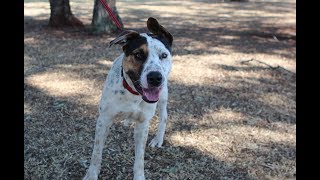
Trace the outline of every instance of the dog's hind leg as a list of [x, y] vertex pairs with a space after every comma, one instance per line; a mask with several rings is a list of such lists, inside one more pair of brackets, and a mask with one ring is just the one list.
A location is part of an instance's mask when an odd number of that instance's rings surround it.
[[99, 115], [96, 125], [95, 138], [94, 142], [94, 146], [92, 154], [91, 161], [89, 168], [86, 175], [83, 179], [86, 180], [97, 180], [100, 172], [102, 157], [102, 153], [105, 141], [108, 134], [110, 130], [110, 128], [113, 123], [113, 117], [109, 116], [106, 112], [104, 112]]
[[149, 146], [154, 148], [155, 147], [160, 147], [162, 146], [165, 132], [167, 117], [167, 106], [168, 94], [168, 90], [166, 86], [165, 88], [164, 88], [159, 101], [158, 103], [160, 116], [160, 122], [158, 126], [158, 129], [156, 135], [151, 141], [149, 144]]

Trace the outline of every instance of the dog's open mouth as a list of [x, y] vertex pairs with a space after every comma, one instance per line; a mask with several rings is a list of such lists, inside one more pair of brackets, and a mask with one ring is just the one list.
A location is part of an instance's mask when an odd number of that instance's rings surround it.
[[162, 87], [157, 87], [143, 88], [139, 85], [141, 84], [136, 84], [134, 85], [136, 90], [142, 95], [142, 98], [145, 102], [150, 103], [154, 103], [158, 101], [160, 96], [160, 94]]
[[149, 103], [153, 103], [158, 101], [159, 100], [161, 88], [159, 87], [153, 87], [151, 88], [143, 88], [142, 91], [142, 96], [143, 100]]

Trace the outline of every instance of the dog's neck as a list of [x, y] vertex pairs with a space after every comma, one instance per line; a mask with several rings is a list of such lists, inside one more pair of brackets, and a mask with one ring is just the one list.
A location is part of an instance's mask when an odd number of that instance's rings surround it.
[[128, 83], [125, 77], [123, 70], [123, 68], [121, 68], [121, 76], [123, 80], [122, 83], [124, 88], [126, 89], [131, 93], [135, 95], [141, 95], [139, 93], [132, 88], [131, 87]]

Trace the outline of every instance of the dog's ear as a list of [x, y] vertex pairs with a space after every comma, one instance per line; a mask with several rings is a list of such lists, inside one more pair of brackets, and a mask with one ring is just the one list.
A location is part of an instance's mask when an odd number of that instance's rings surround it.
[[139, 33], [135, 31], [131, 30], [126, 30], [122, 32], [116, 37], [118, 38], [116, 38], [109, 43], [109, 47], [110, 47], [115, 44], [118, 44], [122, 46], [123, 47], [129, 39], [135, 38], [135, 37], [139, 36]]
[[172, 46], [173, 38], [173, 36], [161, 25], [160, 25], [156, 19], [152, 17], [149, 17], [147, 21], [147, 26], [149, 31], [156, 35], [162, 35], [168, 42], [170, 46]]

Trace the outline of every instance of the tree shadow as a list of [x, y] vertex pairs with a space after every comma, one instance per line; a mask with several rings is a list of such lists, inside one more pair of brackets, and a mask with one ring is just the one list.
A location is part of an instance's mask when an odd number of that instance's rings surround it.
[[[262, 2], [254, 1], [255, 2], [240, 3], [241, 5], [241, 10], [245, 10], [250, 12], [250, 11], [254, 9], [258, 9], [264, 13], [277, 13], [282, 12], [287, 13], [292, 11], [293, 10], [291, 9], [296, 7], [296, 5], [295, 1], [290, 2], [288, 1], [276, 1], [278, 2], [266, 1]], [[229, 2], [234, 6], [230, 6], [226, 7], [235, 10], [239, 10], [239, 3], [237, 2]]]
[[[97, 105], [86, 105], [76, 101], [79, 97], [75, 95], [67, 97], [54, 97], [33, 86], [25, 84], [25, 103], [32, 108], [31, 113], [27, 114], [25, 118], [25, 158], [28, 163], [28, 168], [25, 173], [27, 178], [51, 178], [62, 177], [74, 179], [82, 178], [87, 168], [85, 168], [91, 156], [94, 134], [95, 122], [97, 115]], [[265, 119], [265, 113], [274, 112], [272, 116], [277, 116], [282, 118], [271, 118], [271, 122], [277, 121], [291, 124], [295, 124], [295, 116], [290, 111], [288, 115], [281, 112], [282, 107], [276, 107], [252, 98], [248, 100], [237, 95], [242, 93], [251, 94], [256, 84], [247, 84], [248, 88], [225, 88], [214, 86], [193, 86], [170, 81], [169, 90], [170, 94], [169, 105], [169, 120], [172, 126], [167, 129], [166, 137], [170, 137], [175, 132], [190, 132], [197, 129], [203, 130], [207, 129], [218, 130], [230, 126], [230, 123], [226, 123], [222, 126], [203, 124], [190, 121], [178, 121], [182, 119], [186, 119], [190, 116], [200, 120], [206, 115], [205, 109], [215, 110], [222, 107], [229, 108], [233, 111], [239, 111], [239, 107], [244, 108], [240, 112], [249, 117]], [[179, 146], [166, 141], [164, 149], [153, 150], [147, 147], [146, 154], [146, 176], [152, 179], [164, 178], [177, 179], [192, 178], [186, 176], [186, 172], [193, 171], [194, 178], [207, 179], [220, 179], [236, 177], [240, 179], [252, 179], [248, 173], [248, 166], [224, 162], [193, 147]], [[105, 148], [102, 168], [100, 177], [111, 179], [131, 179], [134, 153], [133, 142], [133, 128], [124, 126], [118, 120], [113, 127], [110, 134]], [[266, 82], [260, 85], [265, 89], [271, 83], [275, 87], [277, 82], [270, 80], [256, 78], [252, 80]], [[82, 76], [103, 84], [104, 74], [98, 74], [94, 76]], [[281, 157], [288, 147], [293, 152], [288, 157], [295, 158], [293, 147], [282, 146], [276, 149], [282, 152], [276, 157]], [[239, 155], [253, 155], [261, 157], [260, 151], [244, 150]], [[239, 124], [233, 123], [234, 126], [252, 126], [262, 128], [271, 128], [239, 121]], [[274, 142], [264, 148], [272, 152]], [[106, 67], [103, 66], [89, 66], [93, 69]], [[262, 109], [262, 114], [256, 114], [257, 109]], [[81, 73], [80, 69], [75, 69], [73, 73]], [[266, 156], [270, 162], [275, 162], [271, 157]], [[150, 132], [149, 139], [154, 136], [154, 132]], [[269, 174], [273, 170], [264, 167]], [[61, 72], [71, 70], [60, 68]], [[42, 169], [48, 169], [48, 173], [44, 173]], [[241, 105], [234, 105], [235, 102], [241, 102]], [[268, 155], [267, 151], [262, 153], [263, 156]], [[209, 95], [201, 91], [211, 92]], [[236, 68], [225, 67], [221, 68], [232, 69]], [[279, 129], [270, 129], [279, 132]], [[177, 115], [179, 119], [172, 118]]]
[[[252, 18], [253, 14], [251, 13], [236, 17], [235, 19], [216, 16], [208, 16], [204, 14], [198, 14], [196, 17], [192, 15], [186, 15], [182, 16], [177, 12], [173, 21], [173, 17], [163, 17], [160, 12], [144, 9], [126, 9], [121, 13], [126, 16], [123, 19], [126, 29], [134, 29], [140, 32], [147, 32], [147, 28], [136, 28], [139, 27], [145, 27], [145, 22], [140, 19], [145, 15], [145, 19], [151, 16], [156, 17], [161, 17], [160, 22], [172, 33], [175, 38], [173, 52], [178, 55], [201, 54], [221, 54], [225, 53], [216, 48], [223, 47], [231, 48], [235, 52], [250, 54], [258, 53], [278, 55], [285, 58], [295, 59], [295, 44], [296, 40], [295, 31], [295, 27], [289, 25], [275, 26], [266, 22], [263, 17], [263, 14], [258, 16], [260, 18]], [[286, 2], [278, 3], [256, 2], [251, 2], [241, 6], [241, 11], [253, 11], [259, 8], [259, 11], [264, 11], [273, 13], [290, 11], [294, 3]], [[37, 17], [25, 17], [25, 31], [29, 31], [37, 27], [46, 27], [48, 21], [44, 20], [34, 20], [43, 18], [44, 14]], [[61, 29], [67, 32], [73, 32], [90, 34], [90, 26], [86, 25], [84, 29], [70, 29], [67, 28]], [[221, 24], [227, 22], [233, 22], [233, 27], [212, 27], [209, 22], [221, 22]], [[239, 6], [237, 3], [228, 3], [228, 6], [223, 6], [224, 9], [233, 8], [235, 12]], [[196, 20], [202, 20], [209, 23], [207, 26], [199, 25]], [[270, 19], [279, 17], [267, 17]], [[175, 6], [173, 4], [166, 6]], [[161, 2], [159, 5], [164, 6]], [[157, 5], [155, 2], [153, 5]], [[203, 5], [201, 2], [199, 5]]]
[[[295, 58], [295, 43], [296, 39], [295, 30], [295, 26], [289, 25], [273, 25], [264, 20], [268, 19], [277, 18], [279, 17], [272, 17], [264, 18], [263, 14], [253, 19], [253, 14], [251, 13], [236, 17], [235, 19], [216, 16], [207, 16], [201, 13], [196, 16], [190, 15], [182, 15], [177, 12], [175, 14], [174, 21], [172, 17], [163, 17], [161, 13], [157, 11], [153, 11], [145, 9], [128, 9], [122, 12], [127, 17], [123, 18], [123, 22], [140, 22], [138, 23], [129, 23], [128, 27], [140, 26], [145, 24], [141, 20], [141, 16], [146, 15], [145, 19], [151, 16], [160, 18], [160, 22], [173, 34], [175, 40], [174, 43], [174, 53], [178, 55], [199, 54], [222, 54], [224, 53], [214, 49], [214, 47], [227, 47], [233, 49], [231, 51], [249, 54], [259, 53], [268, 54], [274, 54], [286, 58]], [[290, 11], [294, 3], [284, 2], [278, 6], [278, 3], [245, 3], [247, 6], [241, 6], [241, 10], [252, 11], [256, 10], [258, 6], [264, 7], [258, 10], [275, 13]], [[232, 27], [214, 27], [208, 23], [212, 22], [221, 22], [221, 24], [228, 22], [232, 22], [233, 23]], [[233, 12], [239, 9], [236, 3], [230, 3], [235, 5], [233, 6], [223, 6], [223, 8], [234, 8]], [[207, 26], [199, 25], [199, 21], [208, 22]], [[202, 45], [198, 48], [192, 43], [197, 42]], [[276, 7], [279, 9], [274, 10], [270, 7]], [[187, 8], [191, 9], [194, 7], [189, 7]]]
[[[236, 177], [240, 179], [252, 179], [248, 173], [246, 167], [239, 167], [222, 161], [212, 156], [206, 154], [196, 148], [187, 146], [178, 146], [167, 142], [164, 148], [154, 149], [147, 147], [145, 154], [145, 174], [148, 179], [217, 179], [232, 178]], [[132, 179], [133, 175], [133, 158], [129, 159], [124, 158], [125, 154], [130, 153], [132, 158], [134, 154], [134, 145], [132, 140], [129, 140], [130, 146], [123, 150], [120, 149], [124, 147], [121, 145], [111, 153], [109, 150], [107, 157], [103, 160], [103, 164], [100, 177], [108, 179]], [[133, 139], [131, 135], [128, 139]], [[190, 173], [191, 170], [194, 173]]]
[[47, 26], [49, 22], [49, 18], [48, 18], [47, 14], [43, 14], [35, 17], [31, 16], [24, 16], [24, 33], [32, 32], [41, 30], [42, 28]]
[[[91, 156], [97, 113], [82, 113], [85, 112], [97, 112], [97, 106], [82, 104], [76, 101], [77, 96], [69, 97], [54, 97], [39, 89], [28, 84], [25, 84], [25, 103], [33, 109], [30, 113], [25, 114], [25, 163], [29, 164], [25, 172], [25, 179], [41, 178], [56, 179], [79, 179], [83, 177], [87, 169], [85, 165]], [[190, 169], [189, 165], [193, 165], [200, 162], [202, 166], [193, 166], [194, 171], [194, 178], [199, 177], [206, 179], [217, 178], [223, 169], [223, 177], [242, 177], [247, 179], [248, 175], [244, 168], [238, 168], [209, 156], [195, 148], [178, 146], [166, 143], [167, 148], [159, 149], [155, 149], [147, 148], [145, 157], [146, 175], [151, 178], [193, 178], [184, 176]], [[133, 127], [124, 127], [120, 121], [116, 121], [112, 128], [106, 144], [104, 150], [102, 166], [100, 177], [111, 179], [132, 179], [132, 171], [134, 154]]]
[[[59, 179], [80, 179], [85, 175], [87, 162], [91, 156], [94, 134], [95, 120], [98, 113], [82, 113], [85, 111], [97, 111], [97, 106], [87, 105], [80, 104], [69, 97], [54, 97], [33, 86], [25, 84], [25, 102], [33, 107], [32, 112], [25, 116], [25, 160], [28, 164], [25, 174], [26, 179], [42, 178]], [[165, 178], [174, 179], [224, 179], [237, 177], [237, 179], [253, 179], [251, 172], [254, 169], [261, 169], [267, 174], [271, 176], [276, 176], [275, 171], [285, 171], [285, 176], [289, 178], [296, 175], [294, 171], [286, 169], [283, 163], [287, 161], [294, 163], [296, 154], [295, 145], [291, 144], [271, 142], [268, 143], [256, 142], [256, 146], [252, 147], [238, 146], [234, 156], [239, 158], [233, 163], [224, 161], [212, 154], [208, 154], [192, 146], [175, 144], [165, 139], [164, 148], [156, 149], [146, 147], [145, 164], [146, 177], [153, 179]], [[133, 173], [132, 169], [134, 160], [133, 128], [124, 126], [120, 121], [116, 121], [108, 137], [104, 150], [101, 173], [99, 177], [103, 179], [132, 179]], [[173, 130], [168, 130], [167, 136], [178, 131], [184, 131], [184, 125], [179, 125]], [[252, 166], [248, 166], [252, 158], [257, 159]], [[43, 114], [49, 112], [44, 120]], [[63, 107], [58, 105], [63, 103]], [[152, 136], [152, 132], [148, 139]]]

